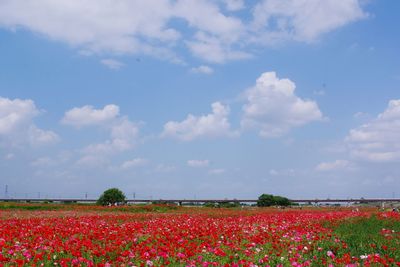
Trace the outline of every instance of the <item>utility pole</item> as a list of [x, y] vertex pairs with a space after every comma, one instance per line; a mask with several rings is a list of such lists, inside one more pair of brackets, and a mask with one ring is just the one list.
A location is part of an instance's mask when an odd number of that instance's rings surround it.
[[88, 197], [88, 193], [86, 192], [85, 192], [85, 199], [89, 198]]
[[5, 188], [5, 197], [7, 200], [8, 196], [8, 186], [6, 183]]

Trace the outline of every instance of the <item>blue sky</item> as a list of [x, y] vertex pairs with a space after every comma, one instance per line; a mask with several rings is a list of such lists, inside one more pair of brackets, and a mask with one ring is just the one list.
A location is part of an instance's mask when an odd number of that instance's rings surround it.
[[313, 1], [275, 0], [244, 1], [236, 0], [194, 1], [173, 0], [135, 1], [11, 1], [3, 0], [0, 4], [0, 185], [9, 187], [9, 196], [19, 197], [62, 197], [96, 197], [107, 188], [117, 186], [129, 196], [163, 198], [256, 198], [262, 193], [281, 194], [292, 198], [357, 197], [400, 197], [400, 174], [400, 99], [399, 95], [400, 69], [399, 52], [400, 42], [398, 10], [400, 5], [397, 1], [317, 0]]

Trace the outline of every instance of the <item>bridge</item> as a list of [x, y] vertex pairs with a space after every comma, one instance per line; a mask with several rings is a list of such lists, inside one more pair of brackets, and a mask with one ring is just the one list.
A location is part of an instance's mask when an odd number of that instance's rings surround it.
[[[187, 203], [227, 203], [231, 202], [242, 203], [257, 203], [258, 199], [128, 199], [126, 203], [180, 203], [178, 204]], [[290, 199], [291, 202], [296, 203], [369, 203], [396, 202], [400, 202], [400, 198], [363, 198], [333, 199], [327, 198], [329, 199]], [[1, 198], [0, 202], [49, 202], [72, 203], [78, 202], [81, 203], [94, 203], [98, 200], [96, 199], [64, 198], [49, 199], [39, 198]]]

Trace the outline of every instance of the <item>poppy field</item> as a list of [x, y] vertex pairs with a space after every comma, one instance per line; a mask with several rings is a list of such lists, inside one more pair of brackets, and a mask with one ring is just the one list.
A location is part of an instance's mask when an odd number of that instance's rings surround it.
[[400, 266], [400, 215], [394, 212], [379, 212], [375, 209], [367, 209], [358, 211], [342, 208], [278, 209], [268, 208], [224, 209], [174, 207], [162, 209], [150, 208], [143, 212], [135, 212], [131, 209], [70, 207], [66, 209], [46, 210], [0, 209], [0, 266], [192, 266], [370, 266]]

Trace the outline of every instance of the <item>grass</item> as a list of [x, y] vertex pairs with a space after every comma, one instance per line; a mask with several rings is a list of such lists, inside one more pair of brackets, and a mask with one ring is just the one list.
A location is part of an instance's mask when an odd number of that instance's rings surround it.
[[381, 255], [386, 255], [400, 262], [400, 254], [398, 251], [400, 247], [400, 221], [398, 220], [387, 218], [378, 218], [374, 215], [368, 218], [356, 218], [347, 220], [339, 224], [334, 226], [334, 234], [347, 244], [348, 248], [346, 250], [353, 255], [358, 255], [358, 256], [377, 253]]
[[180, 207], [173, 205], [152, 204], [150, 205], [132, 205], [105, 207], [100, 206], [93, 204], [85, 204], [75, 203], [73, 204], [69, 203], [65, 204], [55, 203], [28, 203], [6, 202], [0, 202], [0, 210], [15, 210], [38, 211], [48, 211], [63, 210], [67, 211], [72, 210], [90, 211], [109, 212], [111, 211], [116, 212], [128, 212], [139, 213], [152, 212], [163, 213], [176, 210]]
[[0, 210], [27, 210], [31, 211], [38, 210], [62, 210], [66, 209], [66, 207], [61, 205], [45, 204], [27, 204], [9, 203], [1, 203], [0, 206]]

